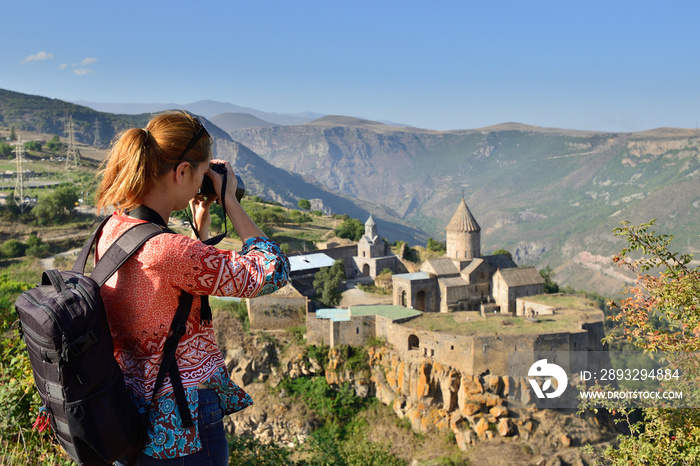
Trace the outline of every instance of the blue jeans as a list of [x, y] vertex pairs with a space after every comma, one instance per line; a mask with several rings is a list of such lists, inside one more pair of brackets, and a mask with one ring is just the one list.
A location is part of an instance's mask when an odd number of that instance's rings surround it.
[[[229, 459], [228, 445], [223, 426], [223, 413], [217, 393], [210, 389], [199, 389], [198, 425], [202, 448], [199, 452], [183, 457], [168, 459], [156, 459], [142, 453], [135, 465], [140, 466], [173, 466], [177, 465], [190, 466], [209, 466], [228, 465]], [[118, 466], [125, 466], [127, 462], [123, 459], [115, 463]]]

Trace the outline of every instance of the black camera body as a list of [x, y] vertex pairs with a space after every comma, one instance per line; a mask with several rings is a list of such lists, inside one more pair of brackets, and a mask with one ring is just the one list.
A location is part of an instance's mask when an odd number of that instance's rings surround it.
[[[217, 195], [213, 183], [209, 176], [205, 175], [203, 179], [202, 185], [196, 195], [204, 197], [215, 196]], [[245, 193], [245, 186], [240, 176], [236, 174], [237, 184], [237, 189], [235, 193], [236, 198], [240, 202]], [[225, 180], [228, 172], [225, 165], [222, 163], [212, 163], [210, 165], [211, 169], [217, 173], [224, 175]]]

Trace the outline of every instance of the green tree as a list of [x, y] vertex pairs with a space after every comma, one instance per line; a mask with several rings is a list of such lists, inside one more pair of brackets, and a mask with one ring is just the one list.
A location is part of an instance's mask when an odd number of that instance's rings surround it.
[[5, 156], [10, 156], [14, 150], [13, 146], [4, 142], [0, 142], [0, 155]]
[[431, 237], [427, 239], [426, 249], [429, 250], [438, 252], [442, 252], [446, 251], [446, 244], [442, 242], [439, 242]]
[[[610, 342], [615, 338], [624, 339], [648, 355], [662, 352], [670, 368], [678, 368], [682, 376], [678, 387], [671, 385], [672, 389], [682, 388], [684, 401], [698, 406], [700, 381], [697, 354], [700, 349], [700, 268], [691, 265], [692, 256], [672, 251], [669, 246], [674, 236], [657, 233], [652, 230], [655, 220], [636, 226], [625, 221], [613, 231], [614, 235], [625, 239], [628, 245], [612, 260], [619, 266], [627, 269], [636, 275], [635, 283], [625, 289], [628, 296], [617, 303], [611, 301], [610, 305], [617, 311], [611, 318], [616, 323], [618, 332], [609, 334], [604, 341]], [[618, 414], [616, 421], [625, 424], [630, 434], [618, 436], [618, 445], [608, 447], [602, 457], [609, 465], [673, 465], [700, 464], [700, 410], [672, 406], [644, 406], [635, 418], [632, 409], [618, 403], [608, 407]]]
[[12, 125], [10, 131], [10, 137], [9, 135], [10, 140], [14, 141], [17, 139], [15, 127], [16, 126]]
[[55, 152], [57, 152], [61, 150], [63, 146], [58, 135], [54, 135], [52, 139], [46, 143], [46, 147], [51, 150]]
[[311, 206], [311, 204], [309, 200], [305, 199], [300, 199], [298, 203], [298, 207], [304, 210], [310, 210]]
[[558, 293], [560, 291], [559, 286], [556, 282], [553, 281], [553, 277], [556, 275], [549, 265], [539, 271], [540, 275], [544, 278], [545, 282], [544, 288], [544, 292], [548, 294]]
[[54, 192], [47, 196], [39, 198], [37, 205], [33, 208], [32, 213], [38, 225], [47, 225], [59, 223], [68, 217], [77, 203], [79, 198], [78, 191], [74, 185], [64, 184], [57, 187]]
[[37, 152], [40, 152], [42, 147], [42, 142], [40, 141], [28, 141], [23, 144], [23, 145], [26, 150]]
[[343, 260], [336, 260], [333, 266], [319, 270], [314, 277], [313, 286], [319, 296], [319, 300], [325, 305], [331, 307], [337, 306], [341, 299], [342, 293], [339, 288], [343, 280], [346, 279], [345, 269]]
[[358, 220], [353, 218], [346, 218], [340, 226], [336, 228], [334, 232], [337, 237], [342, 238], [347, 238], [355, 241], [359, 241], [364, 234], [364, 224]]

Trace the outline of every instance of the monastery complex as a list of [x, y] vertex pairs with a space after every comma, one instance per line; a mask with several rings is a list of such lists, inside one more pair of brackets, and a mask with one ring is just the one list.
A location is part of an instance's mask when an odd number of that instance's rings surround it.
[[[534, 267], [518, 267], [507, 254], [481, 255], [481, 229], [463, 198], [446, 228], [446, 255], [423, 263], [418, 272], [410, 273], [378, 233], [376, 223], [371, 215], [365, 224], [365, 234], [356, 245], [324, 249], [320, 253], [290, 257], [292, 284], [269, 297], [248, 300], [251, 329], [270, 329], [306, 325], [307, 344], [335, 346], [341, 345], [362, 346], [371, 338], [382, 338], [408, 359], [428, 358], [470, 374], [506, 374], [508, 351], [602, 351], [603, 313], [591, 304], [573, 307], [563, 306], [544, 293], [544, 279]], [[352, 305], [347, 309], [308, 309], [308, 298], [313, 292], [313, 277], [319, 269], [331, 266], [336, 259], [344, 259], [347, 277], [373, 279], [384, 269], [392, 269], [392, 305]]]

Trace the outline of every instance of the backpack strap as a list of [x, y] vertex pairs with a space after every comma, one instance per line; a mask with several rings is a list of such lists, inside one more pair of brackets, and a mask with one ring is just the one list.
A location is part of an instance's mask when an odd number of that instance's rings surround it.
[[[112, 276], [123, 263], [151, 238], [159, 234], [173, 231], [164, 226], [163, 220], [159, 217], [153, 217], [150, 209], [144, 208], [131, 213], [135, 217], [153, 221], [137, 224], [126, 231], [111, 245], [97, 263], [91, 275], [92, 279], [101, 286]], [[157, 392], [162, 385], [166, 375], [170, 375], [172, 385], [183, 427], [188, 428], [194, 425], [177, 364], [175, 353], [180, 339], [186, 333], [186, 324], [192, 307], [193, 295], [182, 290], [178, 307], [170, 327], [172, 331], [171, 335], [167, 338], [163, 348], [163, 356], [157, 377], [148, 411], [150, 411]], [[88, 256], [100, 233], [110, 217], [106, 217], [87, 241], [76, 260], [73, 270], [80, 273], [84, 271]]]
[[167, 338], [163, 348], [163, 356], [155, 384], [149, 409], [153, 406], [157, 391], [159, 390], [163, 383], [166, 375], [169, 374], [182, 422], [183, 427], [187, 428], [193, 426], [193, 422], [177, 364], [175, 354], [180, 338], [186, 333], [186, 323], [188, 319], [192, 305], [193, 299], [193, 295], [182, 290], [178, 308], [172, 322], [171, 326], [172, 334]]
[[146, 243], [149, 239], [162, 233], [169, 232], [168, 228], [164, 228], [152, 223], [145, 223], [135, 225], [125, 232], [113, 243], [99, 260], [90, 276], [98, 285], [102, 286], [117, 270], [130, 257]]
[[[165, 227], [152, 223], [141, 223], [133, 226], [123, 233], [108, 249], [98, 262], [90, 276], [99, 286], [103, 285], [118, 269], [132, 255], [151, 238], [159, 234], [172, 231]], [[103, 228], [111, 217], [106, 217], [88, 239], [79, 254], [71, 271], [83, 274], [89, 255], [96, 243]]]

